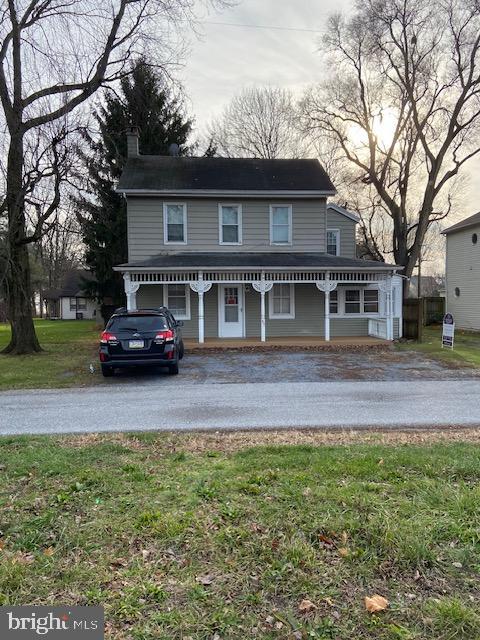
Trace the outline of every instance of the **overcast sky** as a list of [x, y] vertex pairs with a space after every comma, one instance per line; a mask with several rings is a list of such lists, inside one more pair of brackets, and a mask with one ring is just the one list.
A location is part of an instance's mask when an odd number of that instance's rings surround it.
[[[191, 49], [179, 74], [190, 102], [190, 111], [195, 115], [197, 131], [201, 133], [206, 123], [221, 112], [223, 108], [242, 87], [256, 85], [274, 85], [291, 89], [300, 95], [304, 88], [322, 79], [322, 58], [318, 50], [322, 33], [326, 28], [328, 15], [335, 10], [348, 11], [352, 5], [351, 0], [241, 0], [236, 6], [218, 13], [205, 13], [199, 2], [200, 36], [191, 38]], [[470, 168], [470, 184], [465, 194], [464, 211], [456, 212], [455, 218], [461, 219], [479, 210], [480, 186], [480, 160]]]

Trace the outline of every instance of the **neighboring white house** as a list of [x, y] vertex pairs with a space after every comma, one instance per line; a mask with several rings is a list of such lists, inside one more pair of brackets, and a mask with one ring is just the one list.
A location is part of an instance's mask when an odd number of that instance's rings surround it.
[[480, 212], [479, 212], [445, 230], [446, 242], [446, 287], [447, 311], [453, 314], [456, 326], [463, 329], [480, 330]]
[[51, 289], [45, 292], [43, 297], [46, 304], [47, 312], [47, 317], [51, 318], [67, 320], [76, 319], [93, 319], [99, 316], [99, 305], [84, 289], [85, 283], [92, 279], [92, 275], [89, 271], [77, 269], [69, 271], [66, 275], [62, 286], [57, 289]]

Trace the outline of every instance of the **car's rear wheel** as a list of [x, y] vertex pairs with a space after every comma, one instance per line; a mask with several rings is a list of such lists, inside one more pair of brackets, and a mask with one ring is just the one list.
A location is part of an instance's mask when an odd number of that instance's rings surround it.
[[169, 365], [168, 370], [169, 374], [172, 375], [177, 375], [179, 372], [179, 368], [178, 363], [174, 363], [176, 364]]
[[113, 367], [104, 365], [101, 365], [101, 367], [102, 373], [104, 377], [111, 377], [114, 375], [114, 371]]
[[183, 340], [180, 344], [179, 351], [179, 359], [182, 359], [184, 356], [184, 345]]

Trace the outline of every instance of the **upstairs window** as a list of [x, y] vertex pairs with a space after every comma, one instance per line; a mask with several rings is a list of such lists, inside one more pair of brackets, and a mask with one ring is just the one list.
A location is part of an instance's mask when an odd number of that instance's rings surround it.
[[327, 229], [327, 254], [334, 256], [340, 256], [340, 231], [337, 229]]
[[272, 289], [269, 295], [269, 315], [271, 319], [291, 319], [295, 318], [294, 301], [294, 288], [292, 284], [275, 284]]
[[241, 205], [237, 204], [230, 204], [226, 205], [222, 204], [219, 207], [219, 240], [220, 244], [234, 245], [238, 245], [242, 243], [242, 214]]
[[288, 245], [292, 243], [292, 207], [289, 205], [270, 205], [270, 243], [276, 245]]
[[186, 204], [182, 203], [164, 203], [164, 244], [187, 244], [187, 223]]

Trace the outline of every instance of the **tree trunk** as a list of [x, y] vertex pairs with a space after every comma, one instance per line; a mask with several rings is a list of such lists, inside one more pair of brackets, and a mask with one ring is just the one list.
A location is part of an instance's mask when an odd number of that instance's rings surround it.
[[32, 315], [31, 298], [31, 279], [28, 249], [24, 241], [26, 232], [25, 204], [22, 181], [23, 175], [23, 133], [20, 126], [11, 136], [8, 156], [7, 173], [7, 187], [6, 196], [9, 226], [7, 241], [8, 261], [6, 279], [8, 314], [11, 325], [12, 334], [10, 342], [3, 352], [17, 355], [39, 352], [41, 348], [37, 339]]

